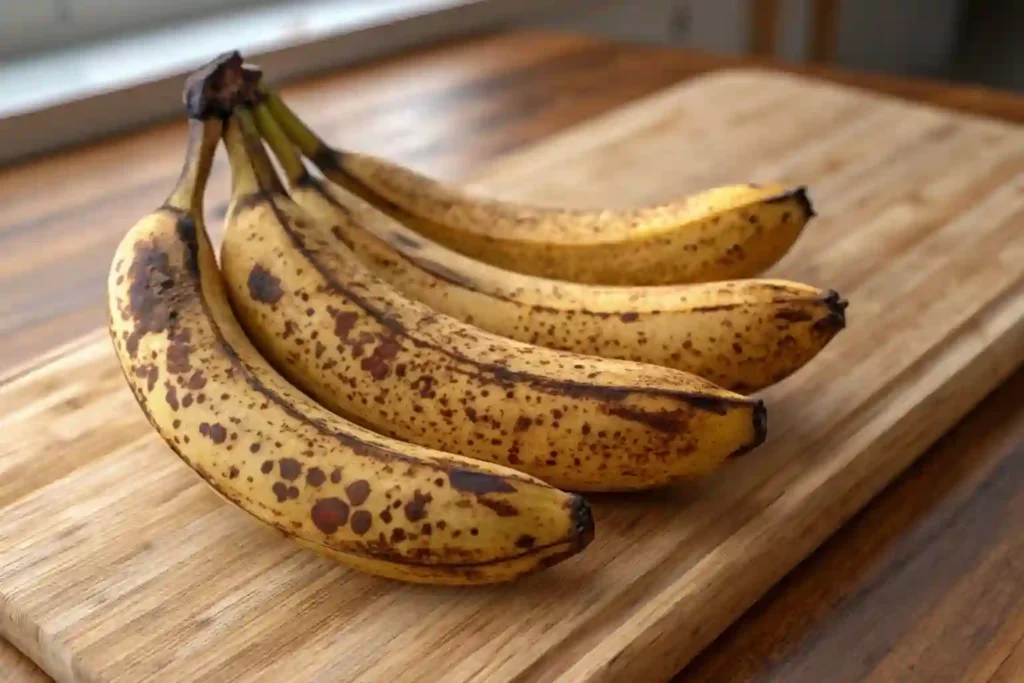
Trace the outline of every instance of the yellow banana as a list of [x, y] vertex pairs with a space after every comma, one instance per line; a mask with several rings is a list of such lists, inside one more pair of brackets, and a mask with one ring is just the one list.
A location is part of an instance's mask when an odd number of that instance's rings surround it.
[[593, 537], [593, 521], [586, 501], [511, 469], [388, 439], [342, 419], [310, 400], [276, 373], [251, 345], [232, 314], [202, 221], [201, 195], [220, 133], [220, 121], [192, 122], [188, 158], [182, 178], [164, 207], [136, 223], [116, 250], [108, 282], [110, 334], [127, 380], [149, 420], [170, 447], [224, 498], [304, 546], [366, 572], [406, 581], [445, 584], [498, 583], [552, 565], [582, 550]]
[[250, 111], [239, 108], [231, 120], [225, 138], [232, 169], [232, 197], [221, 252], [222, 267], [233, 308], [254, 343], [285, 376], [332, 410], [396, 438], [514, 466], [561, 488], [610, 491], [648, 488], [712, 471], [730, 455], [749, 450], [764, 441], [766, 426], [764, 403], [722, 389], [687, 373], [630, 362], [578, 355], [525, 344], [484, 332], [407, 298], [365, 269], [337, 236], [333, 225], [318, 222], [288, 198], [263, 148]]
[[789, 189], [781, 185], [734, 185], [708, 190], [675, 202], [624, 211], [562, 209], [530, 206], [473, 196], [387, 160], [360, 153], [332, 149], [301, 122], [274, 91], [263, 86], [263, 96], [274, 117], [298, 146], [330, 179], [426, 237], [463, 254], [506, 269], [547, 278], [592, 284], [651, 285], [716, 281], [755, 276], [779, 260], [790, 249], [814, 213], [804, 188]]
[[814, 357], [845, 325], [845, 302], [835, 292], [787, 281], [755, 279], [710, 283], [648, 287], [612, 287], [555, 281], [508, 271], [457, 253], [422, 237], [338, 185], [309, 176], [298, 153], [264, 103], [256, 107], [257, 125], [288, 177], [290, 197], [317, 222], [335, 227], [338, 238], [374, 273], [407, 295], [441, 312], [494, 333], [528, 343], [590, 355], [650, 363], [690, 372], [728, 389], [745, 393], [759, 390], [790, 375]]

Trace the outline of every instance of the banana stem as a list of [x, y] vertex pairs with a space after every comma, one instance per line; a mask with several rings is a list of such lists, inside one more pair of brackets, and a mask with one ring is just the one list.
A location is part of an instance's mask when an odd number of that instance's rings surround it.
[[[264, 147], [255, 123], [252, 112], [248, 107], [238, 107], [234, 111], [228, 126], [228, 136], [224, 139], [231, 155], [234, 146], [236, 156], [248, 163], [244, 164], [239, 163], [239, 180], [246, 189], [254, 182], [256, 186], [253, 192], [259, 191], [285, 194], [286, 191]], [[248, 166], [248, 174], [243, 166]]]
[[261, 193], [261, 188], [247, 151], [244, 136], [239, 118], [239, 113], [237, 109], [228, 121], [224, 131], [223, 138], [228, 155], [231, 174], [232, 195], [236, 197], [242, 197]]
[[307, 170], [297, 149], [273, 116], [269, 107], [263, 102], [256, 106], [255, 113], [256, 125], [259, 133], [269, 146], [283, 168], [289, 184], [293, 187], [302, 182], [308, 175]]
[[189, 131], [185, 159], [180, 175], [171, 193], [165, 202], [165, 206], [187, 212], [197, 217], [202, 215], [203, 207], [203, 198], [218, 144], [223, 130], [223, 122], [220, 118], [212, 117], [204, 120], [189, 118]]
[[306, 125], [283, 100], [278, 93], [261, 81], [257, 91], [263, 96], [263, 100], [273, 118], [291, 141], [298, 147], [302, 154], [319, 164], [328, 155], [333, 156], [333, 150]]
[[245, 148], [260, 185], [265, 191], [285, 194], [286, 190], [269, 156], [261, 138], [254, 119], [252, 110], [247, 106], [236, 109], [241, 128]]

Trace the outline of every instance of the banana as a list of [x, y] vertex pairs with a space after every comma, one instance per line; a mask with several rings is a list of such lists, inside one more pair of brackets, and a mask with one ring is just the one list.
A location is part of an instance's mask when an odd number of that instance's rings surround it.
[[531, 206], [474, 196], [389, 161], [366, 154], [333, 149], [306, 127], [273, 90], [264, 86], [261, 92], [274, 117], [297, 145], [330, 179], [426, 237], [463, 254], [505, 269], [557, 280], [606, 285], [654, 285], [716, 281], [755, 276], [778, 261], [791, 248], [814, 213], [804, 187], [793, 189], [780, 185], [734, 185], [711, 189], [668, 204], [624, 211], [563, 209]]
[[222, 497], [305, 547], [366, 572], [403, 581], [440, 584], [479, 584], [505, 581], [552, 565], [582, 550], [593, 538], [593, 521], [587, 502], [514, 470], [388, 439], [335, 416], [287, 383], [253, 348], [233, 316], [202, 220], [202, 193], [222, 124], [217, 120], [193, 121], [184, 174], [166, 204], [130, 228], [115, 252], [107, 286], [110, 335], [126, 378], [149, 421], [170, 447]]
[[408, 297], [418, 299], [436, 310], [499, 335], [534, 344], [590, 355], [649, 363], [693, 373], [727, 389], [745, 393], [757, 391], [790, 375], [813, 358], [845, 325], [845, 303], [836, 292], [781, 280], [748, 279], [716, 283], [646, 287], [610, 287], [555, 281], [505, 270], [460, 254], [428, 240], [336, 184], [309, 175], [297, 151], [264, 102], [255, 108], [258, 128], [286, 172], [291, 199], [320, 223], [334, 226], [339, 239], [372, 271]]
[[225, 138], [232, 170], [232, 196], [220, 256], [232, 306], [255, 345], [286, 377], [333, 411], [388, 435], [426, 446], [461, 452], [524, 471], [558, 487], [581, 491], [606, 491], [650, 488], [712, 471], [730, 455], [749, 450], [765, 440], [766, 422], [764, 403], [722, 389], [687, 373], [629, 362], [578, 355], [525, 344], [482, 331], [407, 298], [365, 269], [337, 236], [333, 224], [320, 223], [288, 198], [265, 152], [249, 110], [241, 107], [230, 120]]

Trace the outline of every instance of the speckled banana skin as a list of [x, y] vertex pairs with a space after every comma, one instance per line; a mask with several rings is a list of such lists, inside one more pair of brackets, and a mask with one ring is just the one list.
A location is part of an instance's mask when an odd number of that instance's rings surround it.
[[505, 581], [554, 564], [584, 548], [593, 536], [593, 523], [586, 501], [513, 470], [385, 438], [332, 414], [286, 382], [253, 348], [232, 314], [210, 244], [201, 222], [201, 197], [213, 152], [220, 138], [221, 122], [193, 122], [188, 163], [179, 185], [164, 207], [139, 221], [126, 235], [114, 255], [108, 286], [110, 334], [128, 382], [150, 422], [172, 449], [224, 498], [308, 548], [367, 572], [404, 581], [445, 584], [473, 584]]
[[458, 252], [502, 268], [556, 280], [609, 285], [654, 285], [716, 281], [757, 276], [788, 252], [814, 213], [804, 188], [790, 188], [780, 185], [735, 185], [711, 189], [665, 205], [621, 211], [543, 208], [473, 196], [392, 162], [370, 155], [332, 149], [308, 129], [272, 90], [263, 85], [265, 100], [277, 121], [313, 161], [331, 179], [424, 236]]
[[757, 446], [765, 437], [765, 412], [762, 402], [721, 389], [698, 377], [673, 370], [552, 350], [499, 337], [444, 315], [406, 297], [363, 267], [331, 225], [317, 222], [285, 195], [264, 153], [249, 112], [241, 109], [231, 121], [226, 139], [233, 170], [233, 198], [226, 223], [221, 260], [233, 307], [253, 342], [284, 375], [330, 409], [394, 437], [515, 467], [563, 489], [595, 491], [645, 489], [713, 471], [729, 456]]
[[845, 326], [845, 302], [835, 292], [783, 280], [748, 279], [713, 283], [643, 287], [613, 287], [555, 281], [505, 270], [455, 252], [421, 236], [333, 182], [309, 176], [297, 150], [274, 119], [264, 103], [256, 108], [257, 126], [286, 171], [290, 197], [318, 223], [336, 227], [344, 244], [373, 272], [407, 296], [416, 299], [445, 314], [503, 336], [538, 345], [590, 355], [649, 363], [696, 374], [730, 390], [749, 393], [778, 382], [806, 364]]

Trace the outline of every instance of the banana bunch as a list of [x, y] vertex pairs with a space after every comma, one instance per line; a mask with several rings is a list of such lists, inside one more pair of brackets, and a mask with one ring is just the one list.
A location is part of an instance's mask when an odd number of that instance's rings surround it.
[[[332, 235], [360, 259], [363, 265], [405, 295], [450, 316], [502, 336], [537, 345], [589, 355], [642, 362], [690, 372], [730, 390], [748, 394], [786, 378], [813, 358], [845, 324], [845, 303], [836, 292], [782, 280], [749, 279], [666, 286], [602, 286], [547, 279], [508, 270], [472, 258], [434, 242], [379, 209], [389, 203], [379, 196], [371, 203], [346, 189], [337, 160], [347, 155], [329, 149], [255, 73], [250, 77], [259, 84], [261, 104], [255, 109], [259, 130], [287, 174], [291, 200], [332, 230]], [[754, 246], [729, 244], [716, 251], [707, 245], [728, 242], [725, 225], [740, 222], [778, 235], [786, 231], [777, 204], [769, 203], [735, 210], [718, 224], [723, 226], [711, 242], [701, 243], [713, 253], [693, 258], [720, 262], [730, 254], [749, 253]], [[796, 192], [801, 198], [797, 208], [801, 227], [813, 213], [802, 189]], [[298, 152], [317, 162], [329, 180], [310, 176]], [[750, 262], [737, 274], [749, 278], [761, 270]], [[581, 254], [566, 260], [569, 265], [588, 260]], [[797, 233], [792, 233], [783, 250], [788, 249]], [[582, 231], [589, 225], [581, 221], [576, 229]], [[679, 232], [697, 230], [694, 225]]]
[[[562, 561], [585, 548], [595, 535], [590, 507], [576, 492], [643, 490], [710, 473], [729, 458], [757, 448], [766, 438], [766, 411], [762, 400], [746, 395], [780, 380], [804, 365], [844, 326], [844, 302], [833, 292], [782, 280], [715, 280], [755, 275], [786, 252], [813, 213], [802, 189], [725, 187], [661, 207], [618, 213], [545, 210], [474, 199], [391, 163], [328, 148], [237, 53], [228, 53], [197, 72], [185, 85], [190, 132], [182, 173], [165, 204], [130, 229], [114, 254], [108, 282], [109, 329], [127, 381], [152, 425], [175, 453], [225, 499], [306, 547], [363, 571], [405, 581], [441, 584], [504, 582]], [[232, 191], [218, 263], [202, 221], [204, 191], [218, 145], [228, 149]], [[626, 249], [646, 265], [632, 272], [603, 260]], [[321, 178], [308, 173], [303, 154], [320, 168]], [[267, 152], [268, 146], [286, 175], [286, 187]]]
[[301, 149], [335, 184], [358, 196], [430, 240], [485, 263], [521, 273], [570, 282], [612, 285], [652, 285], [716, 281], [755, 276], [786, 254], [814, 214], [804, 187], [790, 188], [779, 185], [734, 185], [711, 189], [672, 203], [626, 211], [560, 209], [525, 205], [472, 196], [397, 164], [370, 155], [331, 149], [289, 112], [278, 96], [270, 93], [270, 105]]

